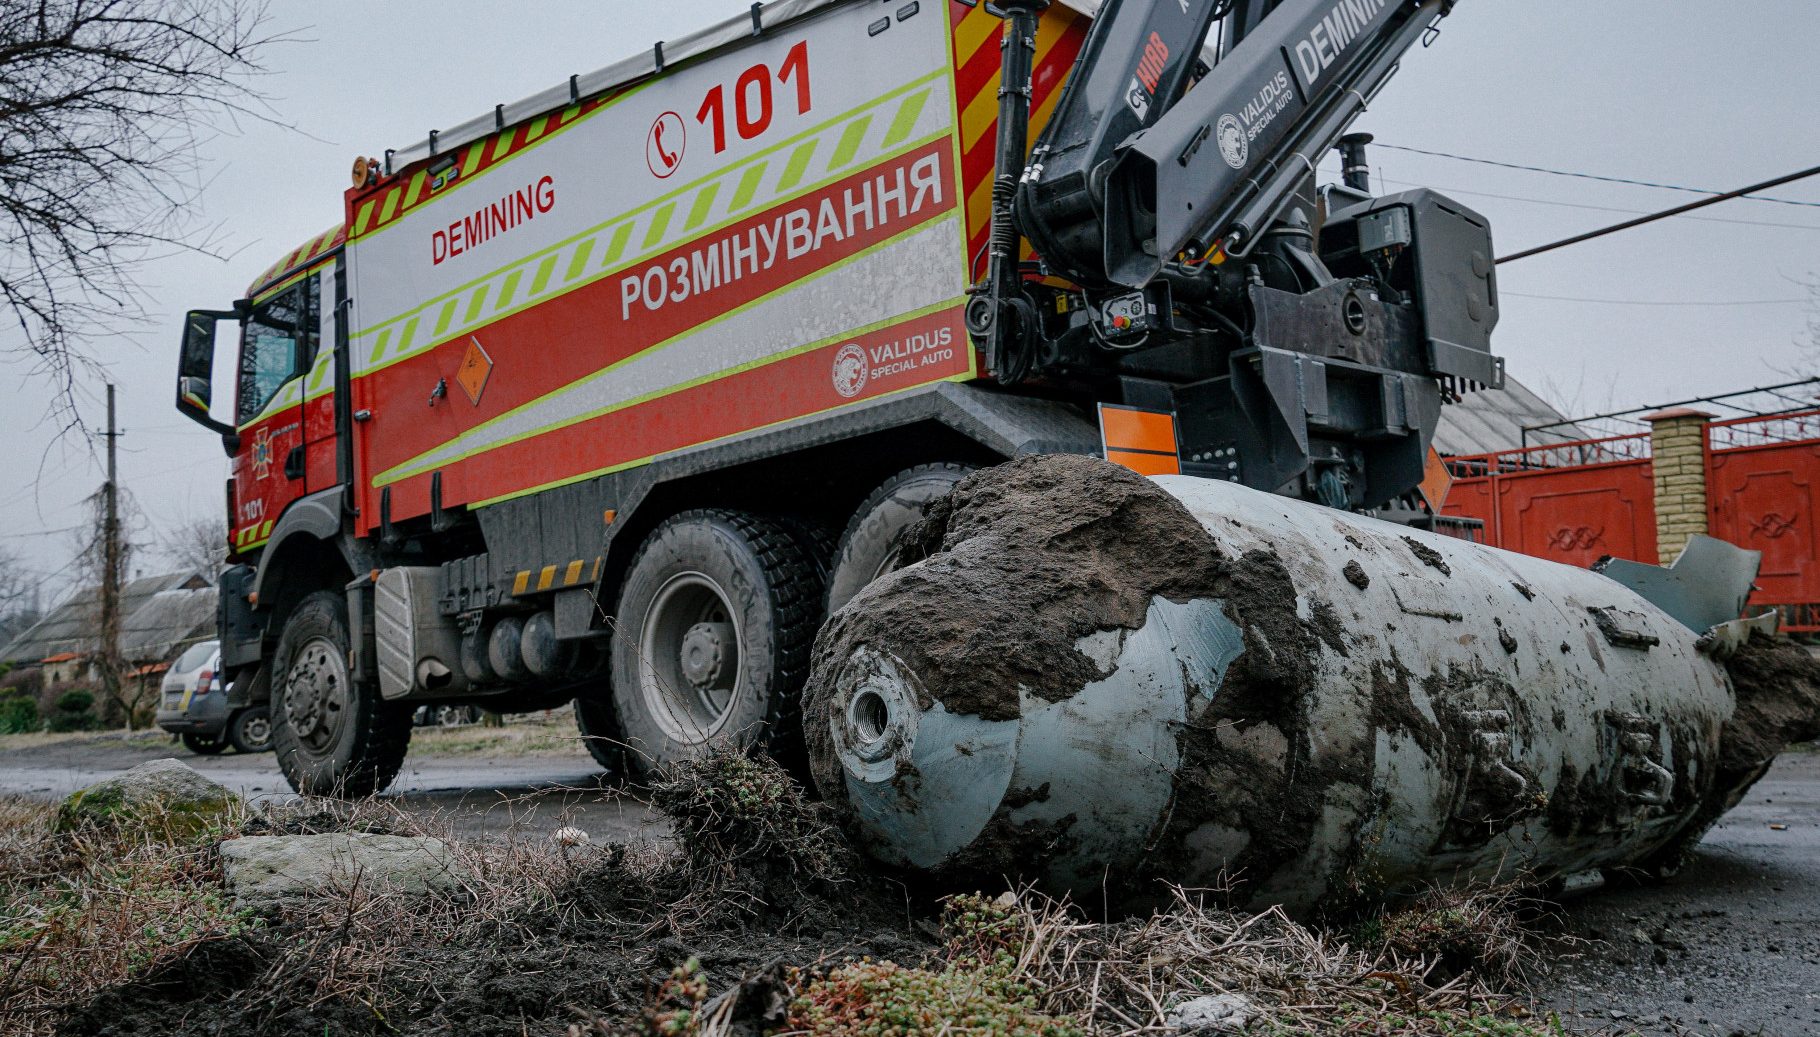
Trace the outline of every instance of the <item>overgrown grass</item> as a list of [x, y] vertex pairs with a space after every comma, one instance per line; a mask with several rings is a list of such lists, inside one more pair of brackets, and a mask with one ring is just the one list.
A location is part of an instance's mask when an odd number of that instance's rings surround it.
[[0, 800], [0, 1032], [26, 1034], [46, 1030], [57, 1008], [106, 987], [128, 981], [206, 941], [233, 936], [261, 923], [228, 903], [215, 845], [230, 827], [213, 824], [198, 828], [191, 817], [166, 818], [153, 811], [127, 826], [54, 832], [55, 807], [13, 799]]
[[[1496, 891], [1432, 894], [1346, 934], [1307, 927], [1274, 910], [1234, 913], [1209, 892], [1177, 889], [1170, 904], [1147, 917], [1099, 922], [1037, 891], [904, 903], [860, 922], [862, 906], [903, 892], [868, 876], [825, 816], [776, 765], [718, 751], [670, 772], [652, 790], [677, 835], [673, 846], [566, 846], [544, 837], [478, 844], [453, 838], [439, 819], [407, 814], [382, 801], [350, 805], [313, 801], [275, 809], [240, 808], [202, 833], [167, 824], [55, 834], [47, 807], [0, 799], [0, 1033], [38, 1035], [137, 1010], [173, 989], [170, 1013], [214, 1012], [207, 1025], [248, 1034], [307, 1032], [471, 1032], [473, 1006], [504, 997], [527, 997], [518, 1015], [486, 1033], [550, 1032], [575, 1018], [570, 1034], [603, 1037], [762, 1034], [797, 1037], [1127, 1037], [1172, 1029], [1179, 1006], [1200, 996], [1233, 995], [1249, 1017], [1243, 1033], [1279, 1037], [1557, 1037], [1559, 1022], [1536, 1017], [1514, 989], [1529, 967], [1519, 901]], [[454, 894], [402, 896], [352, 876], [274, 913], [254, 918], [228, 901], [216, 843], [239, 835], [380, 832], [443, 838], [468, 878]], [[843, 914], [850, 923], [895, 930], [896, 961], [855, 949], [854, 935], [822, 932]], [[527, 995], [493, 983], [542, 974], [555, 978]], [[212, 989], [182, 993], [206, 976], [227, 977]]]

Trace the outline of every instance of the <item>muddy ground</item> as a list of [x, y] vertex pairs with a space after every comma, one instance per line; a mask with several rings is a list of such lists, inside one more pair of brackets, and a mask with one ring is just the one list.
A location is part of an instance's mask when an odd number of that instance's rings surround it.
[[[1574, 1030], [1682, 1034], [1765, 1034], [1774, 1037], [1820, 1034], [1820, 752], [1798, 751], [1785, 754], [1745, 800], [1709, 834], [1681, 875], [1663, 887], [1601, 889], [1561, 904], [1561, 961], [1552, 974], [1537, 977], [1537, 992]], [[586, 752], [567, 739], [566, 719], [557, 717], [491, 734], [479, 729], [422, 732], [391, 796], [409, 809], [446, 813], [471, 834], [542, 833], [573, 823], [602, 841], [662, 834], [644, 801], [600, 785]], [[93, 736], [65, 740], [0, 739], [0, 793], [50, 799], [149, 759], [175, 754], [212, 777], [253, 796], [287, 797], [270, 756], [194, 758], [156, 737]]]

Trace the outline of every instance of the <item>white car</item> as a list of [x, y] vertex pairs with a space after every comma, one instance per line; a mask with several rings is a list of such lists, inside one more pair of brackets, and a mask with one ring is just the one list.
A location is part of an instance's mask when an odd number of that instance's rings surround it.
[[172, 664], [163, 681], [156, 721], [161, 728], [179, 735], [185, 746], [198, 755], [215, 755], [230, 746], [243, 753], [268, 751], [271, 746], [271, 722], [265, 705], [231, 708], [220, 664], [219, 641], [211, 640], [191, 646]]

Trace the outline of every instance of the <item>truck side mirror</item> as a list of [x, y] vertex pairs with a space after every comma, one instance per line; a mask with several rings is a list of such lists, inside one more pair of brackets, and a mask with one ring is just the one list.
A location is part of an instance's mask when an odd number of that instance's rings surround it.
[[232, 426], [214, 419], [210, 412], [212, 400], [211, 378], [213, 373], [217, 322], [224, 320], [239, 321], [237, 312], [195, 310], [186, 314], [177, 375], [176, 405], [180, 413], [227, 438], [234, 434]]

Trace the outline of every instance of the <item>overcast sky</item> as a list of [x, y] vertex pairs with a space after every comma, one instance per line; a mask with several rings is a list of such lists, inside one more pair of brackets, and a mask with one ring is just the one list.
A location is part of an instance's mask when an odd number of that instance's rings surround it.
[[[221, 513], [226, 465], [217, 439], [173, 411], [171, 382], [181, 312], [229, 304], [276, 257], [337, 222], [351, 157], [413, 142], [434, 126], [446, 126], [715, 21], [745, 13], [747, 0], [540, 0], [526, 5], [470, 0], [386, 4], [277, 0], [272, 23], [308, 39], [271, 50], [262, 88], [289, 130], [252, 123], [209, 144], [212, 177], [198, 217], [219, 228], [232, 253], [226, 261], [178, 255], [144, 271], [154, 323], [132, 343], [109, 343], [103, 360], [120, 388], [122, 482], [143, 515], [134, 537], [147, 546], [136, 568], [154, 568], [159, 532]], [[1432, 48], [1417, 50], [1357, 126], [1383, 142], [1494, 160], [1714, 189], [1733, 188], [1820, 163], [1814, 106], [1820, 95], [1820, 5], [1810, 0], [1753, 0], [1725, 6], [1682, 0], [1462, 0]], [[1797, 280], [1820, 270], [1820, 179], [1774, 190], [1807, 206], [1741, 201], [1500, 267], [1504, 314], [1493, 343], [1513, 374], [1574, 414], [1782, 382], [1804, 359], [1800, 343], [1810, 313]], [[8, 388], [0, 416], [0, 542], [48, 576], [73, 553], [82, 504], [103, 477], [98, 452], [84, 441], [55, 441], [44, 420], [50, 388], [18, 364], [0, 367]], [[1371, 158], [1386, 191], [1418, 183], [1440, 189], [1490, 217], [1500, 255], [1691, 199], [1693, 195], [1531, 173], [1377, 148]], [[90, 422], [102, 422], [98, 384], [84, 404]]]

